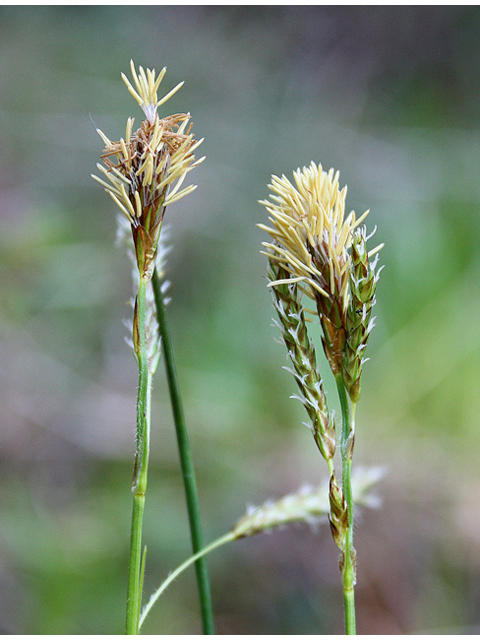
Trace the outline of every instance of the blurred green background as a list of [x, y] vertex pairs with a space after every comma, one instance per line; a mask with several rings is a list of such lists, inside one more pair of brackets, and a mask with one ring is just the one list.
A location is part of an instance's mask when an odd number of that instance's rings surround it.
[[[265, 198], [271, 174], [286, 174], [313, 161], [338, 169], [349, 190], [347, 207], [361, 213], [369, 207], [368, 229], [379, 226], [374, 242], [386, 242], [380, 257], [385, 266], [378, 289], [377, 326], [372, 335], [357, 418], [355, 466], [384, 464], [389, 472], [379, 487], [383, 508], [362, 513], [356, 530], [358, 630], [370, 634], [480, 632], [480, 129], [480, 10], [475, 7], [77, 7], [4, 7], [0, 9], [0, 620], [1, 634], [106, 634], [123, 632], [130, 517], [137, 369], [124, 338], [132, 293], [129, 262], [114, 245], [116, 226], [114, 204], [90, 177], [103, 147], [93, 123], [114, 140], [124, 134], [126, 117], [143, 115], [119, 78], [131, 59], [144, 66], [169, 69], [161, 87], [168, 91], [182, 79], [186, 83], [162, 113], [190, 110], [207, 159], [191, 176], [199, 188], [167, 211], [173, 249], [167, 261], [172, 297], [170, 315], [198, 479], [206, 540], [210, 541], [227, 531], [248, 505], [324, 480], [327, 471], [304, 421], [301, 404], [288, 398], [295, 390], [275, 328], [260, 244], [265, 237], [254, 225], [267, 217], [257, 200]], [[312, 532], [307, 524], [241, 541], [221, 549], [209, 558], [217, 632], [224, 634], [342, 633], [342, 604], [336, 548], [325, 525]], [[154, 390], [152, 459], [144, 529], [148, 550], [145, 591], [148, 595], [190, 552], [186, 514], [166, 382], [160, 366]], [[169, 588], [145, 625], [145, 633], [193, 634], [201, 632], [194, 575], [192, 570]], [[337, 406], [327, 367], [323, 367], [331, 405]]]

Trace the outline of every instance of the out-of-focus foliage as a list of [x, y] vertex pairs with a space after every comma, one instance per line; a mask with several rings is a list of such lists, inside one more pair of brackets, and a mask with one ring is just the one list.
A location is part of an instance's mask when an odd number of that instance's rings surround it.
[[[263, 235], [254, 225], [266, 218], [257, 200], [265, 198], [271, 173], [287, 174], [313, 160], [341, 170], [341, 184], [348, 183], [347, 207], [360, 213], [370, 207], [369, 228], [376, 224], [385, 267], [378, 287], [377, 324], [369, 344], [357, 420], [355, 465], [386, 464], [390, 470], [380, 489], [385, 505], [377, 512], [364, 512], [356, 530], [358, 626], [361, 633], [478, 632], [480, 586], [480, 363], [480, 86], [480, 10], [475, 7], [5, 7], [0, 10], [0, 474], [0, 626], [2, 633], [68, 634], [121, 633], [124, 619], [137, 375], [121, 319], [131, 315], [129, 262], [114, 246], [116, 210], [90, 177], [102, 148], [94, 123], [114, 140], [123, 134], [127, 116], [142, 116], [120, 78], [132, 58], [144, 67], [167, 68], [165, 91], [184, 79], [186, 85], [168, 103], [169, 110], [190, 111], [207, 158], [194, 177], [199, 189], [166, 211], [174, 249], [167, 260], [172, 299], [170, 312], [197, 473], [207, 542], [224, 533], [250, 504], [291, 492], [304, 483], [318, 484], [325, 471], [299, 405], [288, 397], [296, 391], [270, 319], [273, 313], [265, 279], [266, 261], [258, 252]], [[334, 633], [342, 630], [342, 601], [335, 546], [326, 531], [301, 526], [239, 542], [218, 551], [209, 560], [217, 628], [220, 633]], [[187, 521], [165, 378], [160, 370], [154, 389], [152, 460], [146, 510], [147, 594], [190, 552]], [[146, 633], [198, 633], [200, 627], [193, 571], [169, 588], [144, 627]], [[326, 365], [323, 369], [332, 404], [335, 396]]]

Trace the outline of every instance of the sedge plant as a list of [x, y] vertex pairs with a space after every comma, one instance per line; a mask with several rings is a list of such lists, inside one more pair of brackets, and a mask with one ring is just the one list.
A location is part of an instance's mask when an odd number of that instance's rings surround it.
[[[346, 634], [356, 634], [354, 591], [356, 580], [356, 552], [353, 544], [354, 510], [351, 475], [355, 436], [356, 406], [360, 397], [364, 354], [373, 325], [372, 310], [375, 303], [375, 291], [380, 271], [376, 269], [381, 245], [367, 252], [366, 244], [368, 239], [365, 226], [360, 226], [369, 211], [357, 218], [353, 211], [345, 218], [346, 185], [342, 190], [339, 185], [339, 173], [331, 169], [328, 173], [312, 162], [310, 166], [294, 172], [295, 185], [285, 176], [272, 176], [270, 199], [261, 202], [267, 209], [271, 226], [257, 225], [270, 235], [271, 241], [263, 243], [268, 260], [268, 278], [278, 319], [278, 325], [292, 365], [292, 372], [300, 392], [298, 398], [304, 406], [310, 421], [309, 425], [318, 448], [328, 467], [329, 479], [329, 519], [332, 536], [340, 551], [340, 567], [343, 589]], [[329, 411], [322, 378], [317, 363], [316, 349], [308, 329], [308, 321], [317, 316], [321, 327], [323, 350], [336, 383], [341, 410], [342, 422], [339, 439], [341, 475], [337, 476], [335, 461], [338, 437], [333, 412]]]
[[[187, 195], [195, 189], [195, 185], [181, 188], [188, 172], [200, 164], [204, 158], [196, 160], [194, 153], [202, 141], [195, 139], [189, 114], [180, 113], [160, 118], [157, 111], [184, 83], [179, 84], [159, 100], [157, 93], [166, 71], [164, 67], [157, 77], [155, 70], [139, 68], [138, 74], [131, 60], [132, 84], [123, 73], [123, 79], [129, 91], [144, 112], [145, 118], [138, 129], [134, 131], [134, 118], [128, 118], [125, 137], [113, 143], [101, 130], [97, 130], [105, 145], [101, 158], [104, 164], [96, 164], [103, 177], [91, 176], [101, 184], [125, 217], [134, 255], [136, 291], [133, 316], [133, 348], [139, 371], [136, 430], [136, 444], [132, 487], [133, 499], [127, 596], [126, 634], [138, 634], [146, 550], [142, 550], [142, 530], [147, 484], [150, 435], [150, 414], [152, 381], [160, 356], [160, 338], [167, 357], [167, 370], [169, 381], [176, 376], [171, 341], [168, 333], [162, 288], [157, 267], [159, 257], [160, 235], [167, 206]], [[173, 404], [190, 524], [193, 552], [197, 553], [204, 547], [197, 493], [189, 443], [182, 412], [179, 390], [176, 383], [173, 394], [175, 398]], [[204, 633], [213, 634], [213, 624], [209, 583], [204, 559], [199, 557], [196, 567]], [[163, 309], [163, 315], [157, 314], [160, 304]]]

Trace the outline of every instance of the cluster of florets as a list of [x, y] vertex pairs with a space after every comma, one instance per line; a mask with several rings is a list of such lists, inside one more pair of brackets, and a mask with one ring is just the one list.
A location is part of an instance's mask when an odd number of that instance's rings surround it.
[[[323, 332], [322, 340], [325, 353], [334, 376], [343, 376], [353, 402], [359, 399], [359, 373], [367, 340], [371, 329], [370, 313], [375, 301], [374, 291], [378, 276], [375, 272], [376, 261], [372, 264], [368, 259], [380, 250], [381, 245], [367, 253], [365, 246], [365, 231], [357, 229], [369, 212], [367, 211], [357, 218], [354, 211], [345, 217], [346, 186], [339, 189], [339, 173], [331, 169], [328, 173], [313, 163], [307, 168], [294, 172], [295, 186], [283, 175], [281, 179], [274, 175], [269, 187], [273, 193], [270, 200], [262, 201], [270, 215], [271, 226], [257, 225], [271, 235], [272, 242], [264, 242], [271, 263], [276, 261], [285, 277], [271, 279], [268, 286], [276, 288], [284, 284], [297, 284], [299, 290], [314, 302]], [[352, 357], [356, 363], [353, 368]]]
[[191, 131], [190, 115], [182, 113], [160, 118], [156, 109], [165, 102], [181, 87], [182, 82], [160, 100], [157, 100], [157, 91], [166, 69], [162, 70], [157, 79], [154, 70], [140, 68], [137, 74], [132, 60], [131, 67], [135, 88], [122, 73], [123, 78], [130, 92], [142, 108], [146, 116], [139, 129], [133, 133], [134, 118], [128, 118], [125, 137], [114, 143], [101, 131], [96, 129], [106, 145], [101, 157], [105, 165], [96, 164], [106, 180], [93, 176], [105, 189], [131, 224], [139, 272], [144, 279], [150, 279], [153, 271], [160, 232], [166, 207], [194, 190], [195, 184], [181, 189], [187, 173], [205, 159], [195, 160], [194, 152], [203, 140], [197, 141]]

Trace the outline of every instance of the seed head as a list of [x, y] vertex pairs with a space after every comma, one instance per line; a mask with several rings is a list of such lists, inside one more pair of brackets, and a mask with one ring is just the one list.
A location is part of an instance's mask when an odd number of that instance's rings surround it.
[[[296, 492], [285, 496], [276, 501], [270, 500], [258, 507], [249, 508], [244, 516], [233, 526], [232, 531], [237, 539], [250, 536], [295, 522], [306, 522], [310, 524], [316, 524], [326, 520], [327, 515], [331, 519], [331, 481], [316, 488], [304, 487]], [[359, 506], [365, 506], [373, 508], [379, 507], [379, 500], [371, 493], [372, 489], [385, 473], [381, 468], [360, 468], [352, 475], [352, 488], [355, 504]], [[343, 500], [340, 489], [335, 485], [339, 501]], [[340, 542], [342, 534], [335, 532]]]
[[[261, 201], [269, 213], [272, 226], [257, 225], [271, 235], [273, 242], [264, 242], [270, 261], [275, 261], [281, 266], [286, 277], [268, 282], [268, 286], [277, 287], [286, 283], [298, 283], [299, 290], [314, 301], [323, 331], [322, 341], [329, 364], [335, 376], [341, 375], [348, 330], [346, 317], [351, 295], [352, 260], [351, 251], [355, 230], [368, 214], [368, 210], [358, 218], [353, 210], [345, 218], [345, 202], [347, 187], [339, 188], [339, 172], [331, 168], [328, 173], [312, 162], [310, 166], [294, 172], [295, 187], [286, 177], [272, 176], [270, 200]], [[375, 253], [378, 248], [368, 255]]]
[[101, 131], [97, 130], [106, 147], [101, 155], [104, 165], [96, 164], [105, 179], [92, 175], [94, 179], [103, 186], [130, 223], [134, 241], [138, 268], [142, 278], [149, 280], [153, 272], [160, 231], [166, 207], [194, 190], [195, 185], [180, 189], [188, 172], [202, 162], [204, 158], [195, 161], [194, 152], [203, 140], [197, 141], [191, 131], [190, 115], [181, 113], [160, 119], [156, 109], [177, 91], [183, 83], [179, 84], [161, 100], [157, 100], [157, 91], [165, 72], [164, 68], [156, 79], [154, 70], [140, 68], [138, 76], [132, 61], [131, 66], [135, 87], [122, 75], [130, 92], [146, 114], [146, 119], [137, 131], [133, 132], [134, 118], [127, 119], [126, 135], [117, 142], [113, 142]]
[[[337, 296], [342, 299], [342, 307], [346, 307], [350, 264], [348, 249], [351, 244], [353, 230], [367, 216], [368, 210], [357, 220], [353, 210], [345, 220], [345, 200], [347, 188], [339, 189], [339, 172], [332, 169], [327, 173], [322, 169], [322, 165], [317, 166], [312, 162], [310, 166], [294, 172], [296, 187], [283, 175], [281, 179], [274, 175], [269, 186], [274, 195], [270, 195], [271, 201], [260, 201], [271, 215], [269, 219], [273, 228], [261, 224], [257, 226], [268, 232], [276, 244], [266, 242], [262, 245], [275, 252], [277, 261], [281, 263], [294, 279], [303, 284], [303, 290], [311, 299], [316, 300], [318, 296]], [[281, 282], [271, 282], [268, 286], [275, 286]]]

